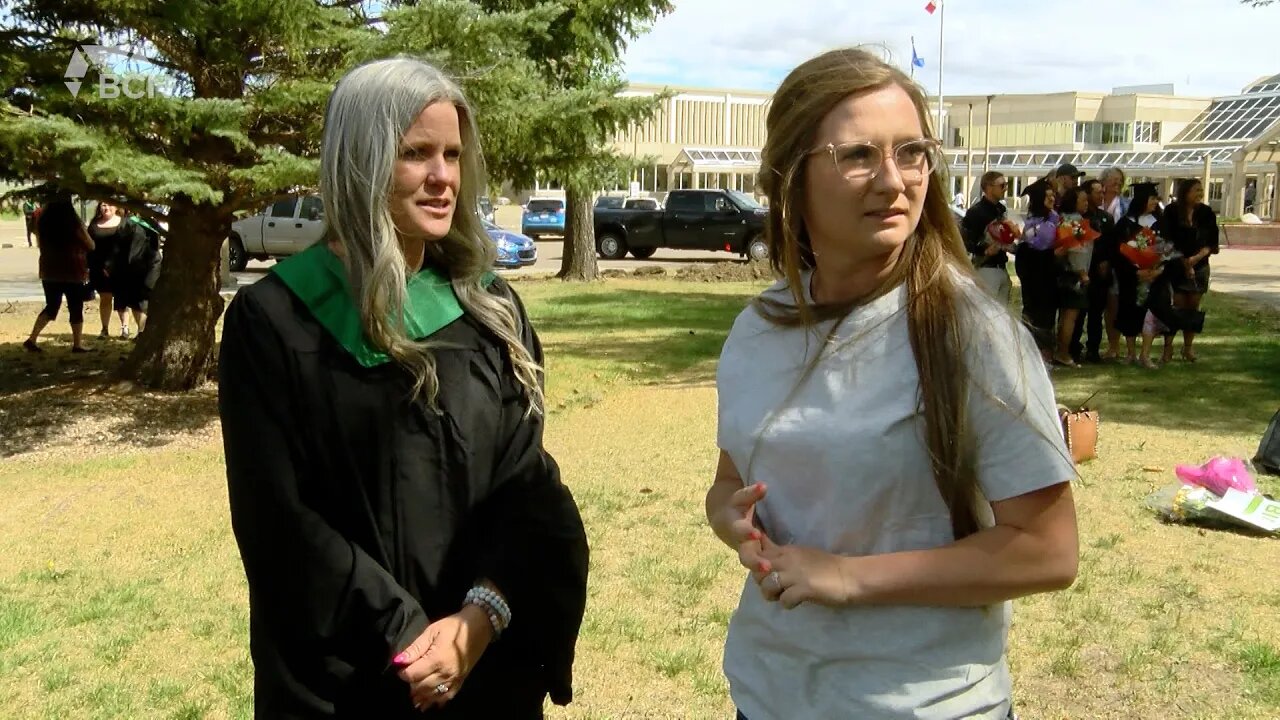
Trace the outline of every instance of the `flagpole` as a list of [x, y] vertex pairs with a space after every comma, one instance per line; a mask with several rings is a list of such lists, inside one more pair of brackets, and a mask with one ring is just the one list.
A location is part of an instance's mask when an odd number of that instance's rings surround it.
[[939, 69], [938, 80], [938, 111], [937, 132], [939, 136], [939, 140], [945, 142], [943, 123], [943, 79], [944, 57], [943, 43], [945, 28], [945, 11], [947, 3], [946, 0], [939, 1], [940, 16], [938, 65]]
[[910, 68], [909, 72], [912, 79], [914, 79], [914, 72], [916, 65], [916, 52], [914, 40], [914, 36], [911, 37], [912, 52], [912, 56], [910, 64]]

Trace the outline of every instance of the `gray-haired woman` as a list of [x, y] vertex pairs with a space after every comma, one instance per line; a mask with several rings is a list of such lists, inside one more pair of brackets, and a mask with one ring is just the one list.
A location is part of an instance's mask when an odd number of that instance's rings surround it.
[[585, 604], [587, 546], [578, 511], [543, 443], [541, 349], [515, 291], [489, 272], [495, 256], [474, 206], [484, 177], [473, 114], [458, 87], [427, 63], [398, 57], [358, 66], [337, 84], [326, 111], [320, 183], [328, 226], [323, 240], [238, 295], [227, 312], [220, 362], [220, 399], [232, 519], [249, 583], [251, 649], [256, 671], [255, 704], [258, 717], [401, 718], [432, 708], [434, 717], [540, 718], [545, 696], [562, 705], [570, 700], [572, 655]]

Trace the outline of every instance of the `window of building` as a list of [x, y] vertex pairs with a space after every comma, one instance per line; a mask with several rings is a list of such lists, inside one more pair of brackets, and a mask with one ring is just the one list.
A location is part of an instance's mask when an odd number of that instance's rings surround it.
[[1161, 140], [1161, 122], [1139, 121], [1135, 123], [1134, 140], [1135, 143], [1159, 143]]

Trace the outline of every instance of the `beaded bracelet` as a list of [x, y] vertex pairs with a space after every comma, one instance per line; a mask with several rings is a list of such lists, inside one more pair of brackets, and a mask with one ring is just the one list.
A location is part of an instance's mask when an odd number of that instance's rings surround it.
[[495, 639], [509, 626], [512, 618], [511, 610], [503, 598], [496, 592], [486, 587], [478, 585], [470, 589], [465, 597], [464, 604], [474, 605], [485, 611], [493, 627]]

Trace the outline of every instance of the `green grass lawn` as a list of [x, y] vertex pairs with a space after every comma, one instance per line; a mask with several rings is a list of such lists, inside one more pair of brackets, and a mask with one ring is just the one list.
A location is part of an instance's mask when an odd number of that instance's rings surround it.
[[[245, 586], [228, 522], [220, 443], [210, 389], [184, 399], [91, 395], [124, 344], [74, 366], [64, 337], [53, 337], [45, 356], [33, 361], [17, 348], [31, 318], [7, 312], [0, 321], [0, 544], [0, 718], [249, 718], [253, 669], [248, 659]], [[1156, 372], [1110, 365], [1054, 373], [1061, 401], [1078, 402], [1098, 388], [1103, 421], [1099, 460], [1083, 466], [1076, 490], [1081, 527], [1082, 572], [1073, 589], [1017, 602], [1009, 647], [1019, 710], [1026, 718], [1280, 718], [1280, 582], [1276, 539], [1161, 524], [1141, 504], [1148, 492], [1173, 480], [1172, 466], [1221, 453], [1250, 457], [1280, 397], [1280, 315], [1218, 294], [1206, 301], [1210, 319], [1197, 365], [1176, 362]], [[719, 662], [724, 633], [744, 577], [732, 554], [705, 529], [701, 502], [716, 460], [714, 372], [717, 354], [733, 319], [759, 285], [613, 281], [585, 286], [530, 281], [518, 285], [546, 344], [550, 417], [547, 440], [581, 506], [593, 548], [590, 600], [580, 641], [575, 704], [549, 713], [552, 718], [699, 718], [732, 717]]]

